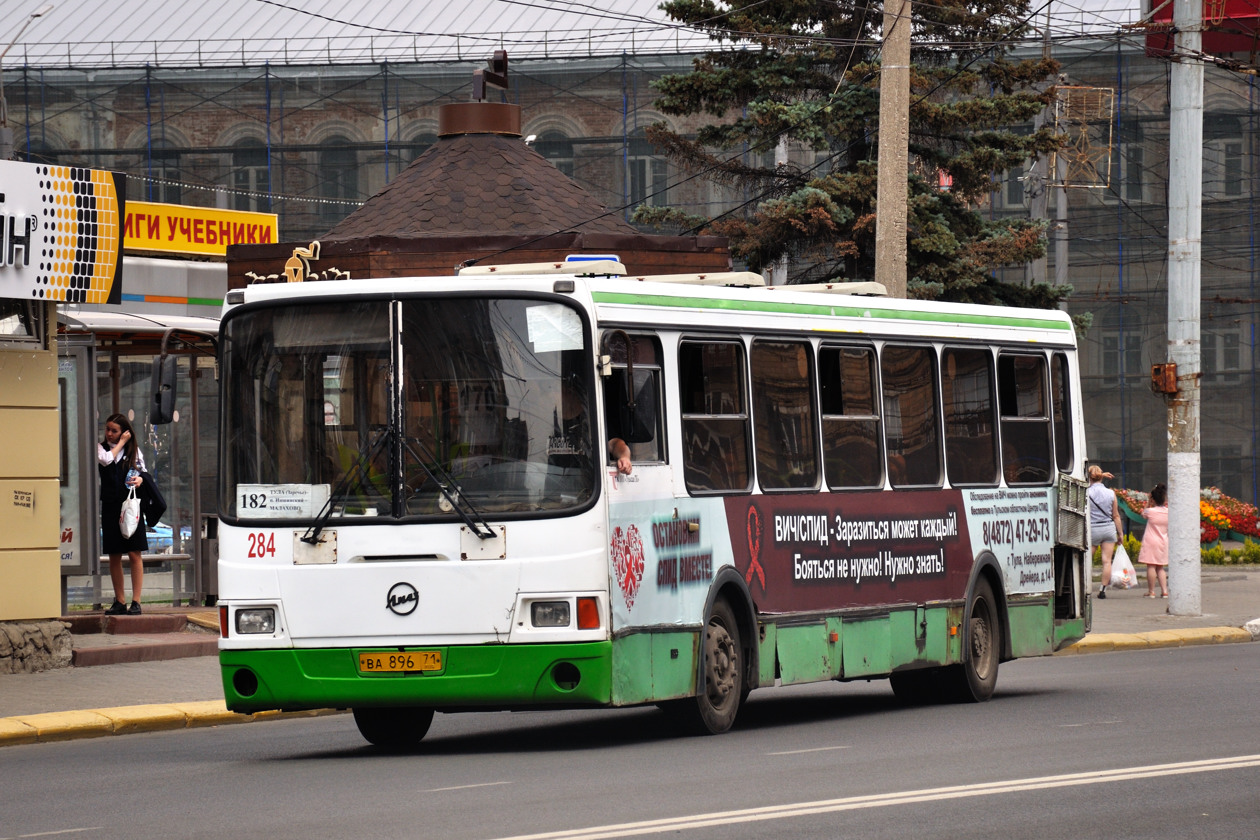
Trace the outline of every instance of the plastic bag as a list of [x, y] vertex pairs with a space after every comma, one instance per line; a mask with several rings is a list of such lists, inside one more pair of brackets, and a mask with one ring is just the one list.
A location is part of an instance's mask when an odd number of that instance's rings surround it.
[[133, 485], [129, 494], [122, 505], [119, 521], [119, 527], [123, 536], [129, 538], [135, 533], [140, 519], [140, 500]]
[[1137, 583], [1136, 571], [1125, 550], [1122, 543], [1117, 543], [1111, 565], [1111, 576], [1110, 585], [1117, 588], [1126, 589], [1135, 587]]

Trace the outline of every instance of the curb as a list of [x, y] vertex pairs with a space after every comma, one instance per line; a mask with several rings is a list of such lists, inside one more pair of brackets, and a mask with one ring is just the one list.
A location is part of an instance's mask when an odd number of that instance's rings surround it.
[[177, 634], [186, 638], [170, 639], [148, 638], [143, 643], [95, 647], [80, 647], [72, 649], [72, 667], [83, 667], [135, 662], [158, 661], [218, 654], [218, 637], [187, 634]]
[[1213, 644], [1248, 642], [1253, 641], [1253, 635], [1246, 629], [1233, 627], [1210, 627], [1175, 630], [1163, 630], [1134, 634], [1110, 633], [1087, 635], [1085, 639], [1059, 651], [1054, 655], [1068, 655], [1129, 650], [1184, 647]]
[[195, 728], [269, 720], [316, 717], [344, 713], [344, 711], [327, 709], [296, 712], [267, 711], [250, 714], [238, 714], [227, 710], [223, 700], [182, 703], [142, 705], [64, 712], [44, 713], [0, 719], [0, 747], [23, 744], [42, 743], [125, 734]]

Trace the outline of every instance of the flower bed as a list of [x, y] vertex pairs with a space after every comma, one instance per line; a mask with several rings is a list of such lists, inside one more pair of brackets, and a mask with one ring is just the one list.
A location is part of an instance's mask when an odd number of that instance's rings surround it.
[[[1201, 543], [1208, 545], [1223, 539], [1240, 542], [1249, 539], [1260, 542], [1260, 513], [1255, 506], [1227, 496], [1214, 486], [1202, 489], [1200, 496], [1200, 513]], [[1120, 509], [1131, 520], [1138, 523], [1145, 523], [1142, 513], [1150, 504], [1149, 493], [1122, 488], [1115, 490]]]

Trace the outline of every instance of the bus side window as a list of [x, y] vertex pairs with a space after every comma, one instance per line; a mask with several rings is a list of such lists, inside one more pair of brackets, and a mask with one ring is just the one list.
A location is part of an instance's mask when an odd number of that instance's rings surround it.
[[[618, 437], [630, 447], [632, 464], [662, 463], [666, 460], [663, 432], [661, 354], [659, 340], [653, 335], [626, 335], [617, 331], [629, 340], [629, 351], [633, 353], [633, 386], [627, 383], [631, 368], [627, 364], [627, 342], [623, 340], [604, 341], [604, 351], [610, 355], [611, 373], [602, 380], [606, 429], [605, 442]], [[633, 409], [629, 406], [632, 397]]]
[[1062, 472], [1071, 472], [1074, 461], [1074, 452], [1072, 444], [1073, 430], [1071, 425], [1068, 359], [1064, 353], [1055, 353], [1051, 358], [1051, 396], [1052, 418], [1057, 467]]
[[994, 485], [998, 479], [995, 407], [991, 353], [987, 349], [949, 348], [942, 353], [942, 390], [947, 473], [952, 485]]
[[811, 345], [803, 342], [759, 341], [752, 343], [751, 362], [755, 449], [758, 481], [762, 489], [799, 489], [814, 488], [818, 485], [817, 424], [813, 400]]
[[689, 492], [748, 491], [751, 487], [748, 446], [749, 434], [743, 345], [736, 342], [706, 342], [688, 341], [681, 344], [679, 350], [680, 399], [683, 440], [684, 479]]
[[827, 486], [833, 489], [883, 487], [884, 479], [880, 424], [876, 403], [875, 355], [872, 348], [823, 346], [819, 352], [819, 386], [823, 439], [823, 456]]
[[890, 482], [894, 487], [913, 486], [938, 486], [941, 482], [940, 410], [937, 401], [935, 350], [929, 346], [907, 346], [885, 345], [881, 354], [885, 434]]
[[1046, 389], [1046, 365], [1044, 356], [1020, 355], [1001, 355], [998, 361], [998, 378], [1004, 475], [1008, 484], [1049, 484], [1052, 475], [1050, 418], [1047, 410]]

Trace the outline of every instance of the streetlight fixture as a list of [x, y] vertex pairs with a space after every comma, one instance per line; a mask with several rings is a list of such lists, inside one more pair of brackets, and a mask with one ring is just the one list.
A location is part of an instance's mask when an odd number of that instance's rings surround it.
[[8, 127], [7, 118], [7, 103], [4, 96], [3, 87], [3, 58], [14, 45], [25, 31], [36, 19], [45, 15], [54, 8], [54, 4], [48, 3], [41, 6], [29, 15], [17, 32], [13, 39], [0, 53], [0, 160], [9, 160], [12, 156], [14, 151], [12, 130]]

